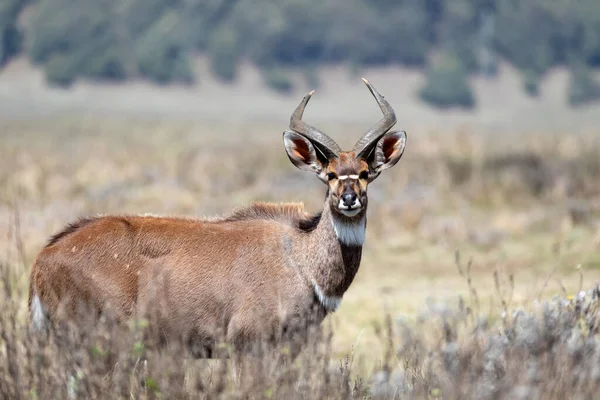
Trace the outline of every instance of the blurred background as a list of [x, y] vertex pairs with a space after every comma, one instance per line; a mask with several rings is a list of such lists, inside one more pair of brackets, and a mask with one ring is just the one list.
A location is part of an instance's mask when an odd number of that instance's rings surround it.
[[316, 2], [301, 0], [266, 1], [250, 0], [5, 0], [0, 7], [0, 88], [3, 114], [14, 117], [78, 111], [110, 112], [193, 117], [203, 119], [267, 119], [284, 118], [302, 93], [317, 88], [319, 105], [310, 108], [316, 120], [368, 122], [374, 108], [359, 79], [363, 74], [373, 81], [397, 107], [403, 124], [420, 129], [431, 125], [447, 127], [449, 123], [469, 123], [496, 130], [547, 129], [579, 130], [597, 124], [595, 109], [600, 98], [600, 85], [596, 74], [600, 61], [600, 7], [596, 0], [535, 0], [524, 2], [509, 0], [328, 0]]
[[[0, 238], [6, 260], [20, 270], [19, 285], [27, 286], [30, 263], [50, 235], [80, 215], [107, 213], [214, 215], [254, 201], [304, 201], [310, 211], [319, 211], [325, 188], [316, 178], [293, 168], [284, 152], [281, 136], [295, 107], [307, 91], [317, 89], [304, 118], [331, 135], [344, 148], [350, 148], [366, 130], [380, 119], [380, 111], [360, 78], [367, 77], [396, 109], [399, 129], [406, 129], [410, 138], [402, 161], [370, 186], [369, 223], [363, 265], [340, 310], [332, 319], [336, 325], [335, 349], [342, 354], [358, 341], [375, 346], [376, 326], [386, 309], [398, 315], [416, 315], [430, 299], [452, 301], [469, 290], [456, 268], [455, 251], [459, 251], [462, 260], [472, 259], [473, 280], [484, 300], [499, 292], [494, 270], [509, 285], [514, 275], [513, 301], [520, 304], [557, 293], [571, 295], [600, 278], [600, 3], [596, 0], [325, 0], [312, 2], [301, 0], [5, 0], [0, 5]], [[501, 313], [490, 300], [489, 314], [496, 317]]]

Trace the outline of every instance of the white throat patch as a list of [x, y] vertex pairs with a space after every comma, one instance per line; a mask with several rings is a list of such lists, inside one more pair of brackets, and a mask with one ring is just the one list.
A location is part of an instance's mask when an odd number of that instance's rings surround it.
[[365, 238], [365, 230], [366, 226], [365, 222], [365, 218], [364, 216], [359, 222], [355, 223], [350, 223], [344, 222], [334, 217], [332, 220], [333, 227], [337, 237], [342, 244], [358, 246], [363, 245]]
[[342, 301], [342, 297], [332, 296], [326, 296], [316, 282], [313, 281], [314, 291], [322, 306], [327, 310], [332, 312], [338, 309]]

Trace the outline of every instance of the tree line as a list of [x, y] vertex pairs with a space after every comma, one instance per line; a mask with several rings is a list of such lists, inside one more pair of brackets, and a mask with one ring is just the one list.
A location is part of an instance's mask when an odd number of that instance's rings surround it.
[[568, 100], [573, 106], [600, 99], [600, 84], [593, 78], [592, 69], [600, 66], [600, 1], [595, 0], [280, 0], [276, 2], [268, 0], [3, 0], [0, 10], [0, 69], [12, 57], [23, 53], [44, 70], [48, 83], [67, 87], [78, 79], [120, 81], [140, 77], [160, 84], [177, 83], [189, 84], [201, 79], [192, 72], [191, 57], [201, 52], [209, 57], [212, 74], [224, 81], [235, 82], [241, 60], [249, 60], [260, 68], [266, 85], [283, 93], [294, 88], [287, 71], [289, 67], [301, 68], [312, 85], [318, 85], [318, 66], [343, 63], [354, 71], [362, 67], [395, 64], [424, 69], [428, 78], [420, 93], [422, 100], [439, 107], [473, 107], [476, 102], [467, 79], [468, 75], [481, 74], [494, 78], [499, 60], [508, 61], [522, 72], [523, 88], [530, 96], [538, 96], [539, 81], [550, 68], [561, 65], [567, 66], [572, 74]]

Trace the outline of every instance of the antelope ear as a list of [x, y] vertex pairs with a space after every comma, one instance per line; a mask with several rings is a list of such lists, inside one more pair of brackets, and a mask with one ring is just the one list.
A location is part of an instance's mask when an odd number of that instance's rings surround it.
[[291, 131], [284, 131], [283, 137], [285, 149], [290, 160], [296, 167], [302, 170], [313, 172], [319, 175], [323, 171], [324, 167], [318, 158], [315, 148], [311, 142], [303, 136]]
[[380, 138], [367, 162], [369, 163], [374, 179], [383, 171], [392, 167], [399, 161], [403, 154], [406, 145], [407, 135], [405, 131], [390, 131]]

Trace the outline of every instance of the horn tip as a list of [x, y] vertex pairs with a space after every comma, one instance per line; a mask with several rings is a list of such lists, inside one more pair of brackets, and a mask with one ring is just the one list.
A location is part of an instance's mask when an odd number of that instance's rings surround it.
[[315, 90], [311, 90], [308, 94], [308, 96], [312, 96], [315, 92]]
[[361, 78], [362, 80], [365, 84], [369, 85], [369, 81], [365, 78], [363, 77]]

